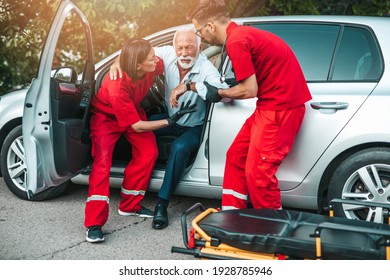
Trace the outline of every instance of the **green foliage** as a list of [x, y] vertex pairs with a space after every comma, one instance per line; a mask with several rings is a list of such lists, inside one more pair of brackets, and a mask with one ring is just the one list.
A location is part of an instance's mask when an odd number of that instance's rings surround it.
[[18, 88], [22, 87], [27, 84], [35, 74], [40, 50], [46, 36], [53, 9], [48, 3], [53, 1], [35, 0], [20, 0], [16, 1], [8, 0], [0, 0], [0, 30], [2, 30], [0, 36], [0, 94]]
[[[142, 37], [172, 26], [188, 23], [185, 17], [194, 0], [72, 0], [87, 17], [91, 26], [93, 37], [95, 61], [98, 61], [120, 48], [129, 37]], [[40, 54], [54, 14], [61, 0], [0, 0], [0, 95], [8, 91], [28, 85], [36, 73]], [[237, 0], [225, 0], [233, 17], [261, 15], [292, 14], [344, 14], [385, 16], [390, 14], [390, 0], [249, 0], [245, 1]], [[76, 40], [71, 44], [77, 50], [77, 44], [83, 43]]]
[[390, 16], [390, 0], [316, 0], [270, 0], [269, 4], [282, 14], [289, 15], [301, 15], [305, 14], [318, 15], [320, 14], [325, 15], [358, 15], [381, 16]]
[[367, 5], [367, 1], [361, 0], [356, 0], [358, 1], [354, 1], [354, 5], [351, 7], [352, 13], [350, 14], [357, 15], [362, 15], [383, 16], [390, 16], [390, 1], [388, 0], [374, 0], [368, 1], [370, 5]]
[[307, 14], [316, 15], [320, 14], [319, 10], [318, 9], [318, 3], [315, 2], [319, 2], [321, 1], [309, 0], [271, 0], [270, 2], [270, 6], [277, 10], [279, 12], [275, 12], [279, 14], [290, 15], [300, 15]]

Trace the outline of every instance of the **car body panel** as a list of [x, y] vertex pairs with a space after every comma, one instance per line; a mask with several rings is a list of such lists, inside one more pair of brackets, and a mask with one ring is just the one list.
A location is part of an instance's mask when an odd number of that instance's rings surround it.
[[[288, 156], [283, 162], [277, 174], [280, 184], [281, 190], [288, 190], [297, 186], [307, 174], [329, 145], [355, 113], [367, 97], [375, 85], [367, 84], [354, 85], [332, 84], [326, 86], [327, 92], [331, 86], [335, 88], [334, 92], [354, 92], [354, 95], [324, 95], [324, 85], [318, 84], [311, 84], [310, 89], [313, 95], [313, 99], [307, 103], [306, 110], [306, 114], [300, 131], [295, 141], [294, 147]], [[210, 134], [210, 148], [213, 152], [210, 158], [210, 179], [213, 184], [221, 185], [223, 178], [224, 162], [223, 158], [230, 144], [240, 127], [237, 123], [241, 124], [245, 121], [246, 117], [253, 113], [255, 105], [255, 100], [235, 101], [231, 103], [220, 103], [214, 105]], [[339, 110], [333, 109], [323, 109], [317, 110], [310, 106], [315, 103], [334, 103], [337, 102], [347, 103], [347, 108]], [[229, 115], [229, 124], [226, 126], [226, 116]], [[344, 87], [349, 88], [347, 90], [338, 90]], [[328, 129], [322, 130], [323, 126]], [[305, 160], [298, 160], [305, 157]], [[316, 146], [311, 144], [316, 142]]]
[[[9, 94], [2, 95], [0, 98], [0, 147], [2, 147], [4, 141], [9, 132], [16, 126], [22, 123], [23, 106], [19, 106], [24, 103], [25, 96], [28, 89], [24, 89], [16, 90]], [[4, 156], [0, 152], [0, 158]], [[0, 176], [2, 176], [2, 172], [0, 169]]]
[[4, 128], [8, 123], [16, 120], [17, 119], [21, 118], [23, 114], [23, 106], [20, 106], [20, 104], [23, 104], [26, 96], [26, 93], [28, 89], [21, 89], [8, 94], [6, 94], [0, 97], [0, 128]]

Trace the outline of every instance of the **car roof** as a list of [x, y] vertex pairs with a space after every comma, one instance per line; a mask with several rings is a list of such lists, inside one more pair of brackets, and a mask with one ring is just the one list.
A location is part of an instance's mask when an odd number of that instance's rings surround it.
[[[232, 18], [234, 22], [241, 24], [269, 22], [297, 22], [308, 23], [308, 22], [329, 24], [330, 23], [344, 24], [361, 25], [365, 25], [374, 28], [378, 32], [388, 32], [388, 28], [386, 25], [390, 24], [390, 17], [368, 16], [352, 16], [330, 15], [284, 15], [282, 16], [262, 16], [250, 17]], [[145, 37], [145, 39], [149, 39], [158, 37], [167, 34], [175, 32], [176, 29], [180, 27], [193, 26], [189, 23], [165, 29]]]
[[[331, 23], [340, 24], [345, 24], [366, 26], [375, 30], [375, 33], [381, 37], [381, 41], [385, 40], [385, 42], [381, 42], [383, 47], [387, 50], [387, 46], [390, 46], [390, 41], [388, 38], [388, 27], [390, 23], [390, 17], [368, 16], [322, 15], [282, 15], [280, 16], [260, 16], [250, 17], [232, 18], [233, 21], [239, 24], [253, 24], [257, 23], [288, 22], [316, 23], [333, 24]], [[178, 28], [185, 27], [189, 27], [193, 26], [192, 23], [189, 23], [168, 28], [154, 33], [143, 38], [149, 40], [156, 46], [167, 44], [167, 34], [174, 33]], [[111, 59], [119, 54], [119, 50], [108, 57], [104, 61], [110, 60]], [[98, 63], [97, 66], [103, 65], [102, 63]]]
[[295, 22], [300, 21], [305, 22], [309, 21], [314, 22], [322, 22], [345, 23], [366, 24], [370, 25], [379, 22], [383, 24], [384, 21], [389, 21], [390, 19], [389, 17], [369, 16], [350, 16], [342, 15], [344, 16], [338, 15], [285, 15], [283, 16], [260, 16], [254, 17], [236, 18], [231, 20], [242, 22], [248, 22], [248, 21], [252, 22], [273, 21], [293, 21]]

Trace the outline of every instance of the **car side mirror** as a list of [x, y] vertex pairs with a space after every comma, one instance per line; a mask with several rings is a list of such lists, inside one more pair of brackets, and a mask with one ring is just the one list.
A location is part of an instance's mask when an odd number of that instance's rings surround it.
[[51, 73], [51, 77], [56, 79], [56, 80], [64, 82], [75, 83], [77, 79], [77, 75], [78, 77], [76, 70], [72, 67], [60, 67], [52, 69]]

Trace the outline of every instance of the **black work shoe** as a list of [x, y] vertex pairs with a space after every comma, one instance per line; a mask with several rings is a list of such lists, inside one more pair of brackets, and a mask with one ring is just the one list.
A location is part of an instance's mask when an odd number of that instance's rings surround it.
[[161, 204], [157, 204], [155, 208], [154, 217], [152, 223], [152, 228], [155, 229], [162, 229], [168, 226], [168, 215], [166, 207], [165, 207]]
[[90, 226], [86, 231], [86, 240], [89, 242], [93, 243], [102, 242], [104, 241], [104, 237], [101, 228], [101, 226]]
[[139, 211], [135, 212], [127, 212], [121, 211], [119, 208], [118, 211], [119, 215], [126, 216], [135, 216], [143, 218], [152, 218], [154, 215], [153, 211], [150, 210], [143, 206], [142, 207]]

